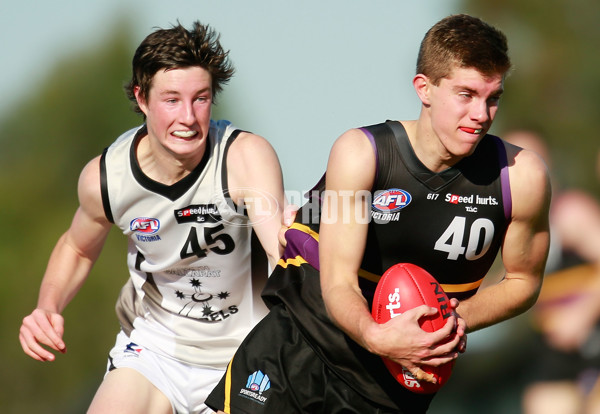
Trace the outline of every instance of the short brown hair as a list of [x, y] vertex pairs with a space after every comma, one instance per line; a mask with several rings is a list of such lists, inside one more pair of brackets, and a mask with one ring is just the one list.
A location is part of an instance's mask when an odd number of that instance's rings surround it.
[[441, 79], [449, 76], [453, 68], [457, 67], [466, 68], [473, 68], [485, 75], [506, 74], [511, 67], [506, 36], [499, 30], [478, 18], [463, 14], [449, 16], [436, 23], [426, 34], [421, 43], [417, 61], [417, 73], [427, 75], [436, 86]]
[[135, 112], [141, 113], [134, 94], [134, 88], [139, 85], [141, 97], [147, 99], [154, 75], [160, 70], [198, 66], [203, 68], [211, 74], [213, 99], [222, 89], [223, 85], [229, 81], [233, 75], [234, 69], [228, 58], [229, 51], [225, 51], [222, 47], [219, 40], [220, 35], [208, 26], [195, 21], [191, 30], [187, 30], [179, 23], [168, 29], [158, 29], [146, 37], [137, 48], [132, 61], [132, 78], [125, 87], [128, 98], [133, 103]]

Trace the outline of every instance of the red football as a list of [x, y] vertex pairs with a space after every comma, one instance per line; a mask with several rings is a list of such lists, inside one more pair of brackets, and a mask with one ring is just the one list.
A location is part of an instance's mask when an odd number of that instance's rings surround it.
[[[372, 316], [378, 323], [382, 324], [408, 310], [421, 305], [426, 305], [437, 308], [439, 312], [431, 317], [424, 317], [419, 320], [420, 327], [429, 333], [444, 327], [447, 319], [452, 313], [448, 297], [434, 277], [421, 267], [408, 263], [399, 263], [389, 268], [381, 278], [377, 285], [373, 300]], [[424, 371], [434, 374], [437, 380], [436, 384], [416, 380], [411, 373], [400, 365], [384, 357], [383, 362], [394, 377], [399, 383], [409, 390], [416, 393], [435, 393], [449, 380], [453, 366], [453, 362], [437, 367], [421, 367]]]

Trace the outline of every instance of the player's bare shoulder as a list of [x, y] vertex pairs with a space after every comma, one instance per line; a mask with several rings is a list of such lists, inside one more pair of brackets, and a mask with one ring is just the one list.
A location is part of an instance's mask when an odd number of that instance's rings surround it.
[[525, 213], [526, 216], [535, 215], [535, 211], [547, 211], [549, 207], [551, 196], [551, 190], [550, 175], [546, 164], [541, 156], [531, 150], [524, 149], [509, 143], [505, 142], [507, 153], [511, 191], [513, 202], [513, 213]]
[[[277, 188], [284, 184], [280, 183], [282, 174], [278, 157], [274, 149], [267, 139], [259, 135], [247, 132], [241, 132], [231, 145], [228, 151], [226, 160], [230, 189], [255, 187], [262, 183], [269, 188]], [[243, 198], [243, 194], [232, 194], [234, 199], [241, 197]]]
[[376, 158], [374, 146], [363, 131], [359, 129], [350, 129], [343, 133], [334, 143], [330, 152], [327, 170], [327, 175], [328, 183], [332, 175], [339, 178], [343, 177], [356, 182], [356, 179], [367, 180], [360, 186], [369, 189], [375, 176], [376, 166]]
[[267, 139], [259, 135], [247, 132], [241, 132], [236, 138], [229, 148], [227, 155], [227, 168], [230, 174], [234, 176], [239, 176], [239, 180], [251, 179], [253, 172], [260, 174], [265, 169], [279, 169], [279, 163], [278, 158], [274, 149]]
[[338, 152], [342, 155], [357, 157], [364, 157], [363, 160], [367, 160], [371, 158], [374, 160], [374, 155], [373, 146], [366, 135], [362, 130], [354, 128], [346, 131], [336, 139], [332, 147], [331, 154], [335, 156]]
[[233, 143], [232, 143], [228, 153], [228, 157], [251, 157], [254, 155], [259, 155], [264, 153], [268, 153], [274, 150], [268, 140], [261, 136], [250, 132], [240, 132]]
[[96, 220], [105, 220], [105, 215], [103, 205], [101, 190], [101, 156], [97, 156], [87, 163], [80, 174], [78, 184], [78, 195], [80, 208], [86, 212], [88, 216]]

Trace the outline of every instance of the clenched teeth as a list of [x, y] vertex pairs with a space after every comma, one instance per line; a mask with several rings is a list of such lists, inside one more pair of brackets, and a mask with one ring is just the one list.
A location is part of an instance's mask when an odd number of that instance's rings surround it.
[[174, 131], [173, 134], [174, 135], [181, 138], [188, 138], [192, 137], [197, 134], [197, 131], [189, 130], [187, 131]]

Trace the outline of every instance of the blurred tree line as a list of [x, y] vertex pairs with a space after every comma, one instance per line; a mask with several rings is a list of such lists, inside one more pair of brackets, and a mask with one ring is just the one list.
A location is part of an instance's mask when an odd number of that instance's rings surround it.
[[125, 130], [141, 123], [142, 119], [132, 111], [122, 87], [129, 78], [133, 36], [128, 30], [130, 23], [120, 22], [101, 48], [78, 50], [54, 67], [46, 66], [39, 69], [47, 71], [46, 78], [33, 92], [18, 101], [0, 124], [0, 138], [3, 148], [0, 154], [0, 204], [2, 208], [3, 236], [0, 240], [0, 262], [2, 266], [0, 325], [1, 329], [0, 342], [3, 372], [0, 378], [0, 405], [3, 413], [83, 413], [104, 373], [107, 353], [119, 328], [113, 308], [120, 288], [128, 276], [125, 262], [126, 242], [117, 230], [111, 232], [105, 249], [86, 284], [64, 313], [66, 322], [65, 339], [69, 351], [51, 363], [41, 363], [26, 356], [19, 345], [18, 333], [22, 318], [33, 310], [46, 263], [57, 239], [67, 228], [78, 204], [76, 191], [78, 176], [83, 166]]
[[[463, 0], [456, 10], [479, 17], [502, 30], [507, 36], [513, 69], [505, 84], [505, 90], [492, 132], [500, 136], [509, 131], [523, 128], [539, 133], [549, 144], [552, 161], [551, 172], [560, 188], [582, 188], [600, 198], [599, 171], [600, 140], [596, 135], [595, 127], [600, 110], [600, 102], [597, 98], [600, 88], [600, 24], [600, 3], [596, 0]], [[433, 401], [429, 414], [463, 414], [467, 413], [520, 414], [522, 393], [528, 378], [531, 360], [537, 357], [539, 351], [532, 341], [532, 328], [528, 312], [519, 317], [470, 335], [468, 351], [458, 359], [451, 380]]]
[[[14, 107], [0, 120], [0, 195], [1, 215], [4, 226], [3, 236], [0, 240], [0, 260], [2, 271], [0, 294], [0, 347], [3, 368], [0, 377], [0, 412], [7, 413], [75, 414], [85, 412], [105, 372], [108, 353], [114, 342], [119, 327], [114, 308], [120, 289], [129, 276], [126, 265], [127, 241], [117, 228], [113, 228], [102, 253], [83, 288], [65, 310], [65, 341], [68, 352], [52, 362], [41, 363], [24, 354], [19, 344], [18, 335], [22, 319], [35, 308], [41, 279], [53, 246], [67, 228], [78, 205], [77, 186], [79, 174], [86, 163], [99, 154], [123, 132], [142, 123], [143, 119], [132, 110], [123, 88], [130, 78], [131, 59], [139, 41], [130, 29], [135, 25], [125, 18], [115, 23], [111, 35], [101, 46], [77, 50], [54, 66], [44, 66], [39, 69], [47, 71], [43, 82], [15, 103]], [[214, 107], [213, 115], [219, 119], [220, 108]]]
[[503, 97], [496, 125], [499, 134], [515, 128], [526, 128], [540, 132], [552, 148], [553, 172], [562, 186], [582, 188], [600, 197], [599, 175], [597, 168], [600, 140], [596, 135], [596, 123], [600, 114], [600, 52], [600, 3], [596, 0], [464, 0], [462, 10], [479, 17], [502, 29], [508, 38], [513, 70], [505, 85], [506, 91]]

